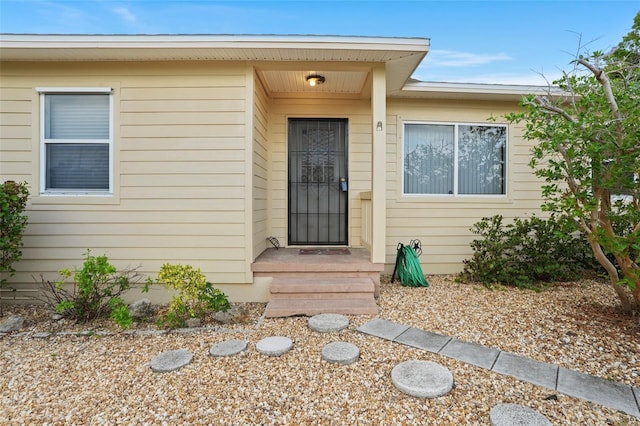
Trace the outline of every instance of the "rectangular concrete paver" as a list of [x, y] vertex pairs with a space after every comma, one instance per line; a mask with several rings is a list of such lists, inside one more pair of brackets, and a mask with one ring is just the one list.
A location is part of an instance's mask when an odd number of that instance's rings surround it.
[[588, 400], [605, 406], [611, 408], [622, 411], [633, 416], [640, 417], [640, 411], [634, 394], [634, 390], [629, 386], [623, 384], [597, 377], [569, 370], [564, 368], [560, 368], [558, 376], [558, 382], [557, 391], [570, 396]]
[[493, 366], [492, 371], [503, 374], [512, 376], [520, 380], [552, 389], [556, 389], [558, 370], [558, 366], [538, 361], [521, 356], [505, 352], [501, 352]]
[[451, 339], [438, 353], [445, 356], [463, 361], [490, 370], [500, 352], [497, 349], [489, 348], [474, 343], [466, 342], [456, 339]]
[[357, 330], [361, 332], [389, 340], [393, 340], [406, 331], [409, 327], [389, 321], [376, 318], [359, 327]]
[[414, 328], [409, 328], [395, 339], [395, 342], [401, 343], [413, 347], [437, 353], [452, 339], [450, 337]]

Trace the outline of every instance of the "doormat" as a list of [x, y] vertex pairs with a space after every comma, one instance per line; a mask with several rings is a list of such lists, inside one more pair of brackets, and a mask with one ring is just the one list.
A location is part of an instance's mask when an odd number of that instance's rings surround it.
[[315, 249], [311, 248], [309, 249], [300, 249], [299, 252], [300, 255], [351, 255], [349, 248], [321, 248]]

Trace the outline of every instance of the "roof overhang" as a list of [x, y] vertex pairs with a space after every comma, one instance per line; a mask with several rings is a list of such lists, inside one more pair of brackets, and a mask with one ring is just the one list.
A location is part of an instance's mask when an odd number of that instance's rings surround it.
[[4, 34], [0, 37], [0, 61], [53, 61], [57, 62], [92, 61], [201, 61], [212, 60], [266, 62], [281, 62], [285, 68], [287, 63], [297, 62], [322, 63], [352, 63], [385, 64], [387, 76], [387, 91], [399, 90], [407, 81], [429, 50], [429, 40], [425, 38], [398, 38], [376, 37], [246, 35], [32, 35]]
[[519, 101], [524, 96], [532, 94], [555, 96], [562, 96], [565, 92], [554, 86], [524, 85], [513, 85], [466, 83], [426, 82], [411, 80], [399, 90], [389, 93], [389, 97], [398, 98], [437, 99], [484, 100], [507, 101]]

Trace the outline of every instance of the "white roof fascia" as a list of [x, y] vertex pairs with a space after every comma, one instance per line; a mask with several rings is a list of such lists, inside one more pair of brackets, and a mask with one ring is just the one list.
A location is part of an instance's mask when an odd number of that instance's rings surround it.
[[392, 93], [392, 97], [427, 98], [476, 99], [502, 99], [507, 100], [518, 99], [530, 94], [536, 94], [554, 96], [561, 96], [566, 93], [556, 86], [548, 85], [506, 85], [498, 84], [464, 83], [430, 82], [412, 81], [404, 86], [399, 90]]
[[429, 50], [430, 43], [428, 38], [337, 36], [291, 35], [49, 35], [26, 34], [0, 34], [0, 60], [29, 61], [137, 61], [160, 60], [234, 60], [284, 62], [357, 62], [384, 63], [387, 68], [387, 91], [392, 92], [400, 89], [409, 79]]
[[107, 48], [123, 49], [136, 48], [156, 49], [169, 48], [199, 48], [252, 49], [294, 49], [301, 48], [313, 50], [317, 49], [360, 50], [370, 51], [381, 50], [390, 52], [415, 51], [427, 53], [430, 42], [425, 38], [362, 37], [348, 36], [306, 36], [294, 35], [288, 36], [266, 35], [131, 35], [60, 35], [0, 34], [0, 49], [39, 49], [43, 48], [58, 49], [84, 49]]

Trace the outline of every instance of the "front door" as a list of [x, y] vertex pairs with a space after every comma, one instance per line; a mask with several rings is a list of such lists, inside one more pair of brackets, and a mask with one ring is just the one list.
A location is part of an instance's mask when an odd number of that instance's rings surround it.
[[289, 119], [288, 140], [288, 241], [289, 245], [347, 245], [348, 240], [347, 227], [348, 180], [347, 171], [347, 119], [295, 119]]

